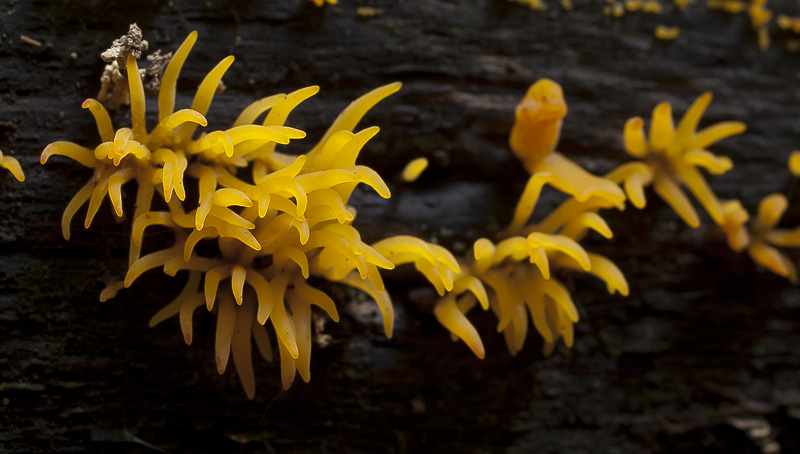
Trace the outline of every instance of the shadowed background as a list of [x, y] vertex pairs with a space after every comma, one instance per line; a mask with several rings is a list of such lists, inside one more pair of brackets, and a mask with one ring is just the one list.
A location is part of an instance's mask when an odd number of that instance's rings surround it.
[[[400, 80], [404, 89], [375, 107], [359, 126], [380, 125], [381, 131], [364, 149], [359, 160], [382, 174], [394, 193], [390, 201], [360, 189], [351, 201], [358, 209], [357, 226], [367, 242], [406, 232], [459, 250], [507, 223], [527, 176], [506, 145], [515, 106], [531, 83], [544, 76], [562, 83], [569, 108], [558, 149], [595, 173], [603, 173], [628, 160], [621, 143], [622, 127], [629, 116], [648, 116], [658, 101], [670, 101], [678, 117], [701, 92], [712, 90], [716, 97], [700, 126], [724, 120], [746, 121], [749, 130], [712, 148], [734, 160], [734, 170], [709, 180], [721, 198], [740, 198], [751, 212], [771, 192], [797, 193], [785, 165], [791, 150], [800, 148], [800, 55], [783, 50], [788, 36], [776, 35], [768, 52], [760, 52], [746, 16], [710, 11], [698, 0], [680, 14], [665, 2], [663, 15], [628, 14], [615, 21], [602, 15], [603, 2], [578, 2], [569, 14], [552, 1], [545, 13], [501, 0], [343, 1], [321, 9], [304, 0], [178, 2], [10, 1], [0, 7], [0, 150], [19, 159], [28, 178], [23, 184], [0, 172], [0, 450], [7, 452], [397, 452], [738, 452], [798, 452], [800, 424], [800, 289], [756, 266], [744, 255], [733, 253], [706, 215], [700, 229], [690, 230], [650, 189], [647, 209], [606, 213], [615, 239], [590, 241], [586, 249], [613, 258], [631, 283], [630, 297], [609, 296], [601, 281], [577, 274], [568, 282], [581, 315], [574, 349], [559, 348], [549, 359], [540, 355], [542, 341], [532, 329], [522, 354], [510, 358], [491, 314], [471, 313], [487, 348], [487, 359], [477, 360], [463, 343], [453, 343], [431, 314], [435, 293], [410, 269], [385, 273], [398, 312], [393, 339], [384, 338], [377, 308], [337, 285], [324, 285], [338, 303], [342, 322], [324, 326], [331, 345], [313, 348], [310, 384], [297, 380], [288, 392], [281, 392], [279, 366], [256, 359], [257, 399], [248, 402], [233, 370], [218, 376], [213, 357], [214, 317], [195, 315], [195, 344], [186, 346], [175, 318], [149, 330], [148, 319], [181, 291], [183, 280], [151, 271], [108, 303], [97, 302], [105, 281], [120, 277], [126, 262], [130, 220], [118, 224], [107, 202], [88, 231], [82, 229], [82, 209], [72, 224], [72, 240], [64, 242], [59, 226], [62, 210], [92, 172], [65, 158], [38, 165], [40, 151], [50, 142], [67, 139], [92, 148], [100, 142], [91, 115], [79, 107], [83, 99], [97, 95], [103, 64], [98, 54], [136, 22], [153, 50], [174, 51], [191, 30], [199, 30], [199, 39], [180, 75], [177, 106], [188, 107], [198, 83], [219, 60], [232, 53], [237, 59], [224, 78], [227, 90], [214, 98], [208, 117], [210, 127], [225, 128], [252, 100], [317, 83], [322, 91], [296, 109], [287, 122], [310, 135], [288, 150], [307, 151], [349, 101], [379, 85]], [[402, 183], [398, 173], [409, 160], [425, 155], [432, 164], [416, 184]], [[671, 43], [655, 40], [652, 30], [659, 24], [681, 26], [681, 36]], [[793, 196], [784, 225], [800, 224], [800, 196]], [[775, 11], [797, 15], [800, 9], [794, 2], [769, 2]], [[111, 112], [115, 127], [131, 123], [128, 108]], [[360, 17], [355, 8], [368, 5], [384, 10], [378, 17]], [[148, 100], [150, 127], [156, 123], [155, 99]], [[551, 195], [542, 200], [539, 215], [558, 200]], [[20, 41], [20, 34], [42, 41], [41, 48]], [[154, 234], [153, 243], [171, 241]]]

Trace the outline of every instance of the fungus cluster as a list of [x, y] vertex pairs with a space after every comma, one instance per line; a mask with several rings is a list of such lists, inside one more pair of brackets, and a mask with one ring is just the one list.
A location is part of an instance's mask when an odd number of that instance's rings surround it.
[[[602, 177], [593, 175], [556, 150], [567, 106], [561, 86], [546, 78], [534, 83], [519, 104], [508, 144], [530, 175], [509, 225], [494, 238], [478, 238], [468, 256], [457, 258], [444, 247], [407, 234], [386, 238], [371, 245], [364, 243], [353, 223], [357, 211], [347, 203], [357, 185], [366, 184], [386, 199], [390, 189], [373, 169], [356, 163], [360, 151], [379, 132], [376, 126], [356, 131], [357, 124], [372, 107], [401, 88], [396, 82], [366, 93], [343, 110], [317, 144], [301, 155], [291, 155], [277, 147], [305, 138], [305, 132], [285, 125], [292, 110], [319, 91], [316, 85], [258, 100], [245, 108], [228, 129], [207, 129], [206, 115], [225, 72], [234, 61], [229, 55], [204, 77], [189, 108], [174, 109], [178, 75], [198, 35], [192, 31], [166, 66], [158, 93], [158, 124], [149, 130], [145, 120], [145, 92], [135, 55], [124, 58], [131, 113], [131, 125], [115, 129], [104, 106], [91, 98], [82, 104], [93, 115], [102, 142], [92, 149], [70, 142], [54, 142], [41, 155], [42, 165], [53, 155], [64, 155], [93, 170], [92, 177], [69, 202], [60, 221], [64, 238], [69, 240], [71, 219], [88, 203], [83, 225], [88, 229], [107, 195], [118, 218], [124, 215], [123, 191], [136, 181], [127, 272], [123, 280], [108, 285], [99, 295], [102, 302], [131, 285], [145, 272], [161, 267], [168, 276], [188, 275], [182, 292], [151, 319], [151, 327], [177, 315], [186, 344], [192, 344], [194, 312], [201, 307], [216, 317], [215, 361], [220, 374], [226, 370], [230, 355], [248, 397], [255, 397], [256, 380], [252, 362], [252, 345], [270, 362], [273, 356], [272, 331], [278, 351], [283, 388], [289, 388], [296, 375], [309, 382], [312, 341], [312, 305], [320, 309], [334, 322], [340, 320], [335, 300], [308, 281], [313, 278], [341, 283], [369, 294], [381, 311], [386, 337], [393, 335], [394, 309], [380, 272], [411, 263], [435, 288], [440, 297], [433, 310], [438, 321], [482, 359], [485, 354], [482, 340], [467, 316], [477, 306], [493, 312], [512, 356], [522, 349], [531, 323], [544, 340], [544, 352], [550, 354], [561, 338], [570, 347], [579, 315], [563, 276], [573, 271], [589, 273], [604, 281], [609, 293], [629, 294], [624, 275], [611, 259], [587, 251], [580, 243], [590, 231], [611, 239], [613, 232], [598, 212], [611, 208], [624, 209], [627, 199], [638, 209], [646, 205], [644, 190], [650, 184], [689, 226], [698, 228], [701, 218], [681, 187], [685, 186], [726, 235], [733, 250], [746, 250], [755, 261], [795, 282], [797, 268], [776, 247], [800, 247], [800, 229], [775, 229], [789, 202], [777, 193], [764, 198], [753, 223], [739, 200], [719, 201], [698, 168], [719, 176], [732, 168], [732, 161], [707, 150], [713, 143], [746, 130], [742, 122], [724, 122], [698, 130], [698, 125], [711, 100], [711, 93], [700, 95], [675, 127], [669, 102], [655, 107], [647, 136], [642, 117], [630, 118], [624, 128], [624, 149], [637, 160], [622, 165]], [[161, 234], [175, 238], [172, 246], [142, 255], [145, 232], [154, 226], [163, 226]], [[535, 219], [534, 210], [546, 186], [567, 197], [551, 212]], [[413, 182], [428, 165], [424, 157], [410, 161], [400, 178]], [[22, 181], [24, 177], [16, 160], [0, 155], [0, 164]], [[790, 171], [800, 175], [800, 151], [790, 158]]]
[[744, 132], [746, 126], [740, 122], [722, 122], [697, 131], [699, 123], [712, 98], [711, 93], [705, 93], [695, 100], [676, 128], [672, 116], [671, 106], [668, 102], [661, 103], [653, 110], [648, 137], [644, 134], [644, 122], [639, 116], [628, 120], [624, 129], [624, 148], [629, 155], [640, 160], [622, 165], [612, 173], [624, 181], [626, 191], [634, 206], [641, 209], [646, 203], [643, 194], [643, 187], [652, 184], [657, 194], [668, 203], [689, 226], [696, 228], [700, 225], [698, 214], [681, 188], [684, 184], [698, 200], [715, 222], [719, 223], [723, 220], [722, 206], [698, 169], [703, 168], [715, 175], [723, 174], [732, 168], [732, 161], [726, 157], [718, 157], [706, 149], [720, 140]]
[[[767, 6], [768, 0], [706, 0], [704, 3], [707, 9], [719, 11], [732, 15], [745, 14], [760, 51], [766, 51], [774, 39], [781, 41], [788, 52], [797, 52], [800, 48], [800, 40], [796, 39], [800, 31], [800, 17], [777, 13]], [[628, 16], [654, 15], [661, 15], [666, 13], [683, 14], [690, 14], [692, 0], [674, 0], [670, 2], [658, 0], [605, 0], [600, 10], [604, 16], [616, 21]], [[671, 41], [679, 38], [680, 30], [677, 26], [661, 24], [652, 29], [653, 36], [658, 40]], [[507, 0], [525, 6], [536, 12], [546, 12], [549, 5], [543, 0]], [[568, 12], [573, 10], [572, 0], [560, 0], [561, 7]]]
[[[439, 274], [415, 264], [434, 286], [441, 297], [434, 309], [435, 316], [455, 337], [463, 340], [478, 357], [483, 358], [485, 354], [483, 344], [477, 331], [467, 318], [467, 313], [479, 304], [483, 310], [492, 310], [499, 320], [497, 330], [504, 333], [507, 346], [512, 355], [520, 351], [526, 339], [529, 325], [528, 316], [545, 342], [544, 353], [550, 353], [561, 338], [568, 347], [573, 344], [573, 324], [578, 321], [578, 313], [568, 290], [558, 275], [575, 270], [590, 273], [604, 280], [610, 293], [628, 294], [628, 285], [622, 273], [610, 259], [588, 252], [578, 243], [590, 229], [610, 239], [612, 233], [606, 222], [597, 214], [598, 209], [623, 206], [625, 199], [623, 191], [612, 180], [591, 175], [555, 149], [567, 107], [561, 87], [550, 79], [542, 79], [532, 85], [516, 110], [516, 120], [510, 136], [510, 147], [521, 160], [531, 176], [516, 207], [512, 222], [495, 241], [483, 237], [474, 243], [471, 256], [459, 260], [460, 272], [443, 257], [434, 263], [435, 250], [428, 253], [429, 261], [422, 265], [439, 264]], [[538, 222], [528, 224], [543, 188], [548, 185], [570, 196], [561, 205]]]
[[[652, 114], [648, 139], [644, 132], [644, 123], [641, 117], [630, 118], [624, 128], [624, 146], [627, 153], [641, 160], [622, 165], [609, 174], [609, 179], [623, 181], [629, 198], [636, 208], [643, 208], [646, 204], [643, 187], [652, 184], [657, 194], [692, 228], [700, 227], [700, 218], [692, 203], [680, 187], [685, 185], [709, 215], [713, 222], [723, 230], [732, 249], [738, 252], [746, 250], [752, 259], [773, 272], [796, 282], [797, 274], [794, 264], [776, 247], [800, 247], [800, 230], [774, 229], [789, 204], [786, 197], [780, 194], [769, 195], [761, 201], [756, 219], [749, 225], [750, 216], [739, 200], [719, 200], [700, 171], [700, 167], [714, 175], [722, 175], [733, 168], [733, 162], [728, 158], [715, 155], [706, 148], [725, 138], [740, 134], [746, 130], [745, 123], [733, 121], [718, 123], [696, 131], [701, 119], [712, 99], [712, 93], [704, 93], [693, 102], [676, 127], [673, 122], [670, 103], [665, 102], [657, 105]], [[791, 171], [800, 170], [800, 154], [792, 154], [789, 165]]]
[[[188, 271], [188, 280], [181, 294], [152, 318], [151, 326], [177, 314], [187, 344], [192, 342], [192, 314], [200, 305], [217, 314], [216, 359], [219, 372], [224, 373], [230, 353], [248, 396], [255, 396], [255, 380], [251, 357], [251, 336], [261, 355], [270, 360], [272, 351], [265, 324], [269, 321], [276, 335], [284, 388], [289, 388], [297, 371], [306, 382], [310, 379], [311, 305], [319, 307], [334, 321], [339, 321], [336, 306], [329, 296], [305, 282], [312, 276], [342, 283], [362, 290], [373, 297], [382, 312], [386, 336], [392, 336], [393, 307], [378, 270], [392, 268], [394, 261], [418, 260], [417, 254], [384, 250], [385, 255], [364, 242], [352, 224], [356, 211], [346, 204], [355, 187], [364, 182], [385, 198], [391, 196], [388, 188], [376, 171], [355, 163], [361, 148], [379, 131], [376, 126], [352, 133], [358, 122], [376, 103], [400, 89], [399, 82], [377, 88], [354, 102], [341, 113], [317, 145], [305, 154], [294, 156], [277, 151], [275, 146], [305, 137], [305, 132], [284, 125], [294, 107], [319, 91], [315, 86], [258, 100], [243, 110], [230, 129], [195, 132], [207, 124], [205, 117], [219, 82], [234, 58], [225, 58], [202, 80], [190, 108], [175, 111], [175, 86], [182, 66], [197, 38], [193, 31], [176, 52], [165, 71], [158, 97], [159, 123], [149, 132], [145, 123], [145, 96], [135, 57], [129, 54], [126, 61], [132, 118], [131, 126], [114, 129], [106, 109], [93, 98], [82, 103], [95, 117], [102, 143], [92, 150], [70, 142], [56, 142], [46, 147], [40, 161], [44, 163], [53, 155], [66, 155], [95, 172], [69, 203], [61, 220], [64, 237], [69, 240], [71, 220], [82, 205], [89, 203], [84, 225], [88, 228], [107, 194], [117, 216], [123, 216], [122, 188], [128, 181], [137, 181], [128, 270], [124, 281], [113, 283], [101, 292], [101, 302], [113, 297], [121, 288], [130, 286], [143, 272], [160, 267], [172, 277], [182, 270]], [[167, 226], [175, 239], [174, 246], [141, 256], [144, 232], [153, 225]], [[421, 239], [401, 237], [387, 240], [402, 249], [406, 245], [428, 247]], [[213, 253], [199, 253], [196, 246], [201, 242], [217, 245]], [[459, 271], [454, 259], [447, 262], [454, 273]], [[441, 258], [449, 253], [431, 244]]]

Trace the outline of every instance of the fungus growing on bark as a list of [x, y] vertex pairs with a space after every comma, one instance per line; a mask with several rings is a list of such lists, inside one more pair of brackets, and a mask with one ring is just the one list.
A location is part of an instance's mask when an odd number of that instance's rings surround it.
[[[573, 324], [578, 321], [578, 313], [566, 286], [557, 276], [556, 270], [588, 272], [604, 280], [610, 293], [628, 294], [628, 285], [621, 271], [607, 258], [587, 252], [578, 242], [592, 229], [608, 239], [612, 237], [611, 229], [597, 213], [600, 208], [619, 206], [626, 200], [623, 191], [611, 180], [592, 175], [555, 150], [567, 108], [561, 87], [550, 79], [541, 79], [532, 85], [516, 110], [516, 121], [510, 135], [510, 147], [532, 174], [517, 204], [510, 226], [503, 231], [497, 242], [483, 237], [474, 243], [471, 256], [459, 260], [458, 267], [448, 266], [447, 255], [436, 256], [433, 251], [416, 254], [415, 265], [435, 287], [441, 298], [433, 309], [437, 319], [457, 338], [462, 339], [479, 358], [486, 354], [480, 336], [465, 314], [479, 304], [484, 310], [491, 309], [499, 320], [497, 330], [503, 332], [509, 350], [513, 355], [520, 351], [527, 336], [529, 315], [535, 328], [545, 341], [545, 352], [549, 354], [562, 337], [567, 347], [573, 344]], [[571, 196], [540, 222], [528, 225], [542, 190], [547, 184]], [[396, 265], [400, 263], [387, 255]]]
[[788, 200], [781, 194], [772, 194], [761, 200], [755, 220], [748, 224], [750, 216], [737, 199], [724, 203], [725, 221], [722, 226], [726, 234], [730, 247], [737, 252], [746, 249], [748, 254], [753, 260], [776, 274], [787, 278], [793, 283], [797, 283], [797, 270], [793, 262], [785, 255], [779, 251], [778, 247], [787, 247], [796, 248], [800, 247], [800, 227], [792, 229], [781, 229], [775, 228], [788, 206]]
[[639, 117], [630, 118], [624, 127], [624, 147], [628, 154], [641, 160], [622, 165], [613, 172], [611, 178], [622, 181], [629, 198], [638, 209], [645, 206], [643, 187], [652, 184], [657, 194], [668, 203], [689, 226], [696, 228], [700, 225], [700, 219], [695, 209], [681, 188], [685, 184], [717, 224], [722, 224], [724, 215], [721, 204], [698, 169], [702, 167], [714, 175], [723, 174], [732, 168], [732, 161], [726, 157], [718, 157], [705, 148], [723, 139], [743, 132], [746, 128], [744, 123], [731, 121], [719, 123], [697, 131], [698, 123], [712, 99], [711, 93], [705, 93], [696, 99], [687, 111], [676, 128], [673, 122], [670, 103], [665, 102], [657, 105], [653, 112], [650, 126], [649, 139], [645, 136], [643, 119]]
[[[129, 286], [143, 271], [162, 266], [167, 274], [174, 275], [180, 270], [190, 270], [190, 278], [183, 293], [154, 317], [152, 325], [179, 313], [186, 342], [192, 341], [191, 314], [204, 303], [208, 310], [217, 309], [216, 359], [219, 372], [224, 372], [230, 353], [248, 396], [252, 398], [255, 392], [255, 379], [251, 359], [251, 335], [263, 357], [271, 359], [271, 346], [263, 325], [269, 320], [276, 333], [283, 387], [289, 388], [297, 371], [305, 381], [310, 380], [311, 329], [311, 305], [321, 307], [333, 321], [339, 321], [336, 306], [329, 296], [309, 285], [306, 280], [312, 276], [342, 283], [364, 291], [375, 300], [383, 316], [385, 334], [391, 338], [394, 318], [393, 307], [378, 270], [395, 266], [373, 248], [363, 242], [352, 224], [356, 212], [346, 204], [356, 184], [365, 183], [387, 198], [391, 195], [384, 182], [372, 169], [354, 164], [360, 150], [379, 130], [374, 127], [355, 133], [350, 131], [371, 107], [400, 88], [396, 83], [372, 91], [352, 103], [337, 119], [317, 146], [301, 156], [291, 156], [275, 151], [274, 143], [257, 143], [257, 137], [239, 141], [226, 132], [209, 144], [207, 150], [222, 150], [217, 154], [199, 154], [196, 162], [189, 165], [189, 174], [197, 178], [201, 202], [197, 210], [187, 213], [177, 200], [170, 201], [168, 212], [148, 212], [137, 218], [133, 233], [134, 244], [140, 245], [145, 228], [156, 223], [175, 229], [176, 241], [173, 247], [147, 255], [133, 263], [125, 279], [125, 286]], [[195, 250], [197, 242], [215, 240], [220, 254], [202, 257]], [[252, 171], [252, 183], [241, 180], [228, 170], [237, 162]], [[285, 118], [292, 106], [273, 105], [266, 122]], [[296, 104], [316, 92], [314, 88], [282, 98]], [[239, 118], [246, 124], [260, 114], [246, 111]], [[234, 212], [226, 206], [242, 206]], [[225, 144], [231, 143], [233, 148], [226, 152]]]
[[[261, 99], [246, 107], [229, 129], [196, 132], [197, 126], [206, 127], [205, 116], [222, 76], [234, 60], [231, 56], [223, 60], [202, 80], [190, 108], [174, 112], [176, 82], [181, 68], [198, 35], [192, 31], [167, 66], [158, 96], [159, 124], [148, 132], [145, 122], [145, 95], [134, 55], [127, 55], [128, 82], [131, 95], [132, 125], [114, 130], [105, 107], [91, 98], [82, 104], [93, 114], [103, 143], [92, 150], [70, 142], [55, 142], [44, 149], [41, 160], [44, 164], [51, 155], [65, 155], [94, 170], [94, 175], [70, 202], [62, 219], [62, 232], [68, 240], [70, 220], [81, 205], [90, 202], [84, 226], [88, 228], [107, 194], [118, 217], [123, 215], [122, 193], [125, 182], [135, 179], [138, 183], [127, 274], [123, 283], [112, 283], [101, 293], [101, 301], [112, 297], [120, 288], [130, 286], [144, 271], [161, 266], [171, 276], [184, 269], [190, 274], [183, 292], [152, 319], [151, 325], [178, 314], [186, 342], [192, 342], [192, 313], [203, 304], [217, 315], [216, 356], [219, 373], [225, 370], [230, 352], [249, 398], [255, 395], [255, 380], [251, 359], [251, 335], [263, 357], [271, 358], [271, 348], [264, 325], [269, 319], [277, 335], [284, 388], [289, 388], [297, 370], [305, 381], [310, 379], [311, 304], [321, 308], [336, 322], [339, 316], [331, 298], [305, 282], [311, 275], [353, 286], [373, 296], [382, 312], [386, 336], [391, 336], [394, 310], [377, 269], [395, 266], [362, 240], [352, 224], [356, 212], [346, 204], [355, 186], [362, 182], [374, 188], [382, 197], [390, 197], [389, 189], [375, 170], [354, 163], [361, 149], [379, 130], [375, 126], [353, 134], [352, 129], [376, 103], [400, 89], [398, 82], [368, 92], [343, 111], [317, 145], [304, 155], [295, 156], [276, 151], [276, 145], [305, 137], [305, 132], [283, 125], [294, 107], [320, 90], [314, 86]], [[146, 228], [153, 225], [169, 226], [176, 240], [174, 246], [139, 257]], [[201, 255], [194, 247], [201, 241], [216, 243], [217, 254]], [[198, 201], [187, 200], [186, 184], [197, 184]], [[155, 193], [159, 193], [156, 203], [166, 209], [151, 210]]]

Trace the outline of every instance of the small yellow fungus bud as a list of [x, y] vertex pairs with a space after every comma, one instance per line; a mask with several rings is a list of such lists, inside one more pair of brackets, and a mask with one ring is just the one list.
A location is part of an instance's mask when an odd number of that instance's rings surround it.
[[663, 40], [673, 40], [678, 37], [680, 32], [679, 28], [675, 26], [669, 27], [662, 25], [656, 27], [654, 33], [656, 38]]
[[614, 3], [612, 7], [612, 9], [611, 13], [613, 17], [618, 18], [619, 18], [624, 15], [625, 9], [622, 3]]
[[741, 1], [727, 1], [722, 3], [722, 10], [731, 14], [737, 14], [741, 12], [746, 8], [746, 4]]
[[730, 247], [735, 251], [740, 252], [750, 244], [750, 237], [747, 229], [745, 225], [749, 220], [749, 214], [742, 206], [739, 200], [733, 200], [723, 203], [724, 221], [721, 225], [726, 235]]
[[650, 14], [661, 14], [662, 10], [662, 6], [661, 3], [655, 0], [648, 0], [643, 3], [642, 9], [643, 13]]
[[625, 2], [625, 6], [626, 10], [630, 12], [634, 12], [638, 11], [642, 8], [643, 4], [643, 0], [626, 0]]
[[547, 5], [541, 0], [508, 0], [517, 3], [528, 6], [531, 9], [535, 11], [543, 11], [547, 10]]
[[785, 30], [790, 29], [792, 25], [792, 18], [788, 16], [781, 14], [777, 16], [776, 21], [779, 28]]
[[427, 158], [421, 157], [413, 160], [406, 165], [402, 172], [402, 179], [407, 182], [412, 182], [416, 180], [420, 175], [428, 166], [428, 162]]
[[574, 7], [572, 0], [561, 0], [560, 3], [562, 7], [564, 10], [569, 12], [573, 11]]
[[692, 0], [673, 0], [673, 2], [676, 7], [679, 11], [683, 11], [686, 7]]
[[358, 7], [356, 11], [358, 16], [366, 18], [371, 17], [379, 16], [383, 14], [383, 9], [366, 6], [362, 7]]
[[793, 176], [800, 177], [800, 150], [794, 150], [790, 155], [788, 163], [789, 169]]
[[748, 10], [748, 14], [751, 20], [752, 27], [755, 29], [761, 28], [767, 25], [772, 18], [774, 14], [772, 10], [765, 8], [766, 0], [753, 0]]

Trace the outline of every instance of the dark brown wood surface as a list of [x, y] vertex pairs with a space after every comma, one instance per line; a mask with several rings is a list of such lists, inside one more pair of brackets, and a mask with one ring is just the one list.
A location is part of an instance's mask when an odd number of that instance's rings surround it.
[[[51, 141], [69, 140], [92, 147], [99, 142], [93, 120], [79, 105], [96, 94], [103, 65], [98, 54], [136, 21], [154, 49], [173, 51], [192, 29], [200, 35], [179, 79], [179, 105], [187, 107], [201, 78], [222, 58], [232, 53], [237, 59], [224, 80], [228, 88], [211, 104], [209, 123], [223, 128], [253, 99], [318, 83], [322, 91], [295, 111], [289, 123], [309, 133], [305, 151], [348, 102], [378, 85], [402, 80], [402, 91], [377, 106], [361, 124], [382, 127], [359, 160], [379, 171], [394, 190], [390, 202], [364, 190], [355, 195], [359, 228], [368, 242], [396, 233], [412, 233], [456, 248], [506, 224], [527, 176], [506, 146], [516, 104], [532, 81], [547, 76], [563, 84], [569, 108], [559, 149], [598, 174], [626, 161], [620, 136], [627, 117], [646, 116], [659, 101], [671, 101], [678, 116], [701, 93], [711, 89], [716, 95], [703, 124], [725, 120], [746, 121], [748, 132], [720, 143], [714, 150], [735, 160], [732, 172], [709, 179], [722, 198], [739, 197], [750, 210], [769, 192], [798, 193], [785, 165], [790, 151], [800, 148], [800, 56], [782, 50], [788, 36], [779, 34], [768, 52], [760, 52], [745, 16], [710, 11], [698, 0], [680, 14], [667, 3], [663, 15], [629, 14], [616, 21], [602, 16], [603, 2], [577, 2], [570, 14], [551, 1], [545, 13], [501, 0], [344, 1], [321, 9], [304, 0], [179, 2], [61, 1], [4, 1], [0, 16], [0, 150], [19, 159], [28, 178], [23, 184], [0, 171], [0, 452], [309, 452], [714, 453], [800, 452], [800, 290], [730, 250], [706, 216], [700, 229], [690, 230], [649, 190], [647, 209], [608, 214], [615, 239], [591, 242], [589, 249], [613, 258], [631, 283], [630, 297], [607, 296], [604, 285], [588, 276], [577, 276], [569, 282], [581, 314], [574, 348], [543, 358], [540, 339], [531, 332], [523, 353], [511, 358], [489, 313], [474, 318], [487, 347], [487, 359], [477, 360], [462, 343], [453, 343], [431, 314], [432, 291], [410, 270], [387, 273], [397, 312], [394, 337], [385, 339], [376, 310], [336, 285], [325, 285], [339, 303], [343, 321], [325, 327], [333, 342], [312, 352], [312, 380], [281, 393], [278, 365], [257, 361], [258, 397], [248, 402], [233, 370], [219, 377], [214, 366], [212, 318], [198, 318], [194, 345], [185, 346], [176, 319], [149, 330], [148, 318], [179, 292], [182, 282], [152, 271], [108, 303], [97, 302], [105, 280], [119, 276], [125, 264], [129, 222], [117, 223], [106, 205], [87, 232], [76, 219], [69, 243], [60, 236], [60, 213], [91, 172], [64, 158], [39, 166], [40, 151]], [[418, 156], [428, 156], [432, 165], [416, 184], [403, 184], [397, 175], [405, 163]], [[659, 24], [679, 24], [682, 35], [672, 43], [654, 40], [653, 29]], [[800, 224], [800, 197], [794, 196], [785, 225]], [[384, 9], [380, 17], [362, 18], [355, 8], [368, 5]], [[769, 2], [775, 10], [797, 15], [797, 2]], [[116, 125], [130, 124], [130, 112], [123, 108], [111, 114]], [[21, 34], [39, 40], [41, 48], [20, 41]]]

